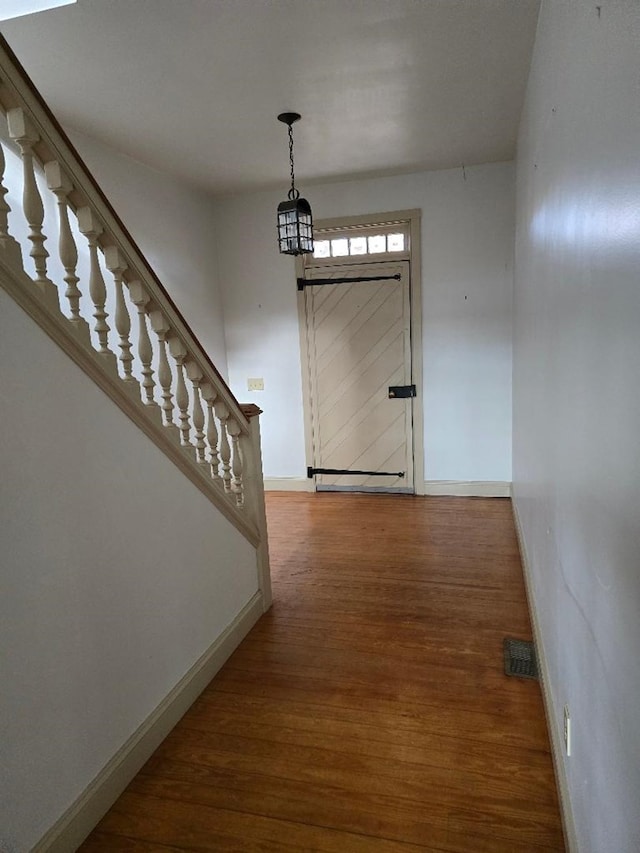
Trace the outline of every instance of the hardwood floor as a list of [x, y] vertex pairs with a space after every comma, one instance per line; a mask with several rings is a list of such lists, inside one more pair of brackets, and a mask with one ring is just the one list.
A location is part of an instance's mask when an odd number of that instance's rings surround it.
[[324, 851], [328, 853], [405, 853], [417, 850], [456, 853], [539, 853], [565, 850], [539, 684], [503, 675], [502, 642], [505, 636], [532, 638], [510, 503], [504, 499], [442, 498], [380, 495], [271, 493], [267, 501], [275, 603], [82, 846], [83, 853], [171, 851]]

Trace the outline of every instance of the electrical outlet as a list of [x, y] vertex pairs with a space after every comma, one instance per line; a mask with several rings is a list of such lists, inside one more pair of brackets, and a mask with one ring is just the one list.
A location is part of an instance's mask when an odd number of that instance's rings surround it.
[[569, 706], [565, 704], [564, 709], [564, 737], [565, 751], [568, 758], [571, 754], [571, 719], [570, 715]]
[[249, 391], [264, 391], [264, 378], [248, 378], [247, 383]]

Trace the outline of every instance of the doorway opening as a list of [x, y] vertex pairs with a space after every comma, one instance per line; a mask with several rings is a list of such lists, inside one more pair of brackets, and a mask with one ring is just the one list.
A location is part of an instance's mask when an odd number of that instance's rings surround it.
[[406, 211], [318, 222], [314, 229], [315, 253], [297, 261], [307, 473], [318, 491], [365, 491], [422, 494], [424, 490], [420, 274], [419, 251], [420, 211]]

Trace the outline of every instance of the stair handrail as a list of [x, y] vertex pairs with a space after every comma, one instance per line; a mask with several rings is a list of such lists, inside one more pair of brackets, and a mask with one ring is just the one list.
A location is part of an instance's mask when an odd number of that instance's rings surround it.
[[[5, 39], [0, 34], [0, 109], [7, 117], [10, 137], [22, 156], [24, 171], [24, 212], [29, 226], [36, 277], [25, 273], [21, 248], [7, 229], [9, 207], [4, 199], [4, 155], [0, 149], [0, 282], [46, 330], [124, 410], [158, 444], [256, 547], [266, 538], [257, 407], [244, 411], [166, 290]], [[42, 202], [35, 178], [36, 164], [44, 169], [49, 190], [56, 196], [60, 215], [59, 255], [67, 273], [65, 279], [71, 316], [59, 310], [63, 291], [48, 278], [44, 244]], [[68, 224], [68, 210], [77, 216], [79, 230], [87, 238], [91, 267], [89, 289], [95, 309], [94, 344], [88, 324], [78, 312], [80, 298], [75, 271], [77, 249]], [[121, 341], [119, 358], [108, 346], [105, 281], [100, 267], [106, 267], [113, 275], [116, 301], [115, 325]], [[140, 334], [138, 351], [143, 379], [139, 384], [131, 373], [130, 313], [138, 313]], [[158, 352], [158, 382], [153, 382], [152, 356]], [[174, 396], [178, 407], [179, 429], [173, 424]], [[158, 344], [154, 352], [148, 326], [156, 333]], [[154, 399], [162, 386], [162, 407]], [[188, 393], [185, 375], [193, 386]], [[170, 368], [168, 352], [175, 366]]]
[[[0, 33], [0, 105], [6, 114], [6, 96], [10, 99], [11, 106], [25, 106], [45, 138], [51, 151], [57, 154], [54, 158], [63, 162], [74, 185], [82, 188], [108, 226], [108, 231], [117, 233], [123, 250], [133, 261], [151, 292], [161, 297], [185, 340], [190, 339], [199, 350], [199, 356], [206, 364], [224, 393], [226, 403], [231, 406], [234, 416], [244, 419], [241, 405], [216, 367], [208, 354], [202, 347], [185, 319], [93, 175], [4, 37]], [[8, 85], [11, 89], [5, 93], [3, 84]], [[38, 145], [34, 151], [38, 155]], [[73, 204], [73, 194], [69, 200]], [[44, 162], [41, 155], [39, 161]]]

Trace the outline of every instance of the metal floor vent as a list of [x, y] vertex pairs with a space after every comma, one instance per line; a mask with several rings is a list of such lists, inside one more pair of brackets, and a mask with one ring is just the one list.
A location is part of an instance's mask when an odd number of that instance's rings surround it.
[[538, 679], [538, 667], [534, 644], [530, 641], [526, 641], [509, 638], [505, 638], [504, 643], [504, 662], [505, 674], [509, 676], [516, 676], [524, 678]]

